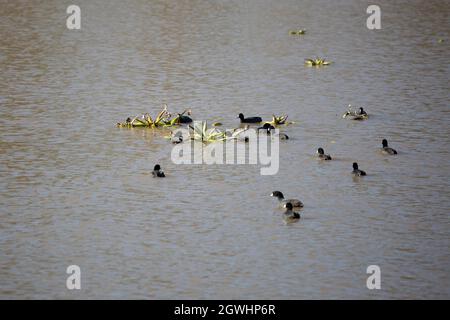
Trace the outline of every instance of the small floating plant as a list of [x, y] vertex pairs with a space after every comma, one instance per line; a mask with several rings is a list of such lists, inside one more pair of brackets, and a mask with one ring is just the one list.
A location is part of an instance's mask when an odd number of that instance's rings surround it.
[[318, 67], [323, 66], [327, 66], [331, 64], [331, 62], [321, 58], [316, 58], [314, 59], [305, 59], [305, 65], [310, 66], [316, 66]]
[[291, 35], [296, 35], [296, 36], [300, 35], [304, 35], [306, 32], [306, 30], [302, 29], [298, 29], [300, 30], [290, 30], [289, 33]]
[[287, 122], [288, 115], [279, 116], [273, 115], [272, 117], [272, 121], [270, 121], [264, 122], [275, 126], [282, 125], [287, 125], [292, 123], [294, 122]]

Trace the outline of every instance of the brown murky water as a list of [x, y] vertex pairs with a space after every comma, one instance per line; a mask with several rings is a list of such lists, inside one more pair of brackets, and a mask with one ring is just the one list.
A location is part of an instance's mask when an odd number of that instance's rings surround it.
[[[366, 27], [368, 1], [77, 1], [81, 8], [82, 30], [73, 32], [65, 27], [67, 1], [0, 1], [0, 298], [312, 298], [450, 298], [449, 139], [449, 1], [378, 1], [382, 11], [382, 30], [370, 31]], [[236, 126], [238, 112], [270, 118], [272, 113], [289, 115], [297, 123], [284, 129], [292, 139], [280, 144], [280, 172], [274, 176], [261, 176], [257, 165], [174, 165], [170, 159], [171, 146], [160, 131], [115, 129], [114, 124], [128, 116], [148, 111], [154, 114], [163, 102], [177, 112], [191, 106], [196, 119], [218, 119], [228, 128]], [[267, 195], [277, 189], [306, 203], [301, 222], [286, 226], [274, 211], [276, 201]], [[365, 106], [372, 117], [367, 122], [353, 122], [339, 118], [348, 103]], [[66, 290], [66, 268], [75, 263], [82, 269], [82, 291]], [[366, 267], [372, 264], [381, 266], [382, 290], [366, 289]], [[334, 65], [321, 69], [305, 68], [303, 58], [319, 55], [333, 61]], [[397, 157], [385, 157], [378, 152], [383, 137], [400, 152]], [[318, 163], [313, 154], [320, 145], [337, 159], [329, 163]], [[354, 159], [370, 175], [358, 181], [351, 178], [350, 171]], [[152, 179], [149, 170], [159, 161], [169, 176], [164, 180]], [[288, 36], [289, 29], [306, 28], [308, 33], [302, 37]]]

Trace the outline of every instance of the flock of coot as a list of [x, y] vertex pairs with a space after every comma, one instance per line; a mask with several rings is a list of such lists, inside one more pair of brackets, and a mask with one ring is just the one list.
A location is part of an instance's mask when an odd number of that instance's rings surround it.
[[[190, 109], [185, 110], [182, 114], [178, 114], [177, 118], [171, 119], [171, 114], [167, 112], [167, 105], [155, 120], [147, 115], [142, 116], [142, 120], [136, 117], [134, 119], [128, 118], [125, 123], [118, 123], [118, 127], [151, 126], [167, 126], [177, 124], [184, 124], [192, 122], [192, 119], [188, 116], [192, 113]], [[297, 221], [301, 218], [298, 210], [302, 209], [304, 205], [299, 199], [285, 199], [283, 193], [279, 191], [274, 191], [271, 195], [279, 200], [280, 207], [284, 208], [284, 217], [286, 222]], [[257, 134], [262, 130], [268, 135], [273, 136], [273, 131], [278, 124], [285, 124], [286, 116], [278, 118], [274, 115], [272, 122], [265, 122], [262, 127], [257, 128]], [[354, 111], [350, 104], [348, 111], [343, 114], [342, 118], [349, 118], [353, 120], [364, 120], [368, 119], [368, 113], [361, 107]], [[330, 65], [332, 63], [322, 58], [315, 58], [311, 59], [305, 59], [305, 65], [312, 67], [321, 67]], [[262, 118], [257, 116], [251, 117], [245, 117], [243, 113], [239, 113], [238, 118], [242, 124], [259, 124], [263, 122]], [[382, 152], [389, 155], [396, 155], [397, 151], [388, 146], [388, 140], [382, 139]], [[316, 150], [318, 159], [326, 161], [332, 160], [331, 156], [325, 153], [324, 149], [320, 147]], [[352, 164], [353, 170], [351, 174], [358, 177], [366, 175], [366, 171], [360, 170], [357, 161]], [[152, 173], [153, 177], [161, 178], [166, 177], [160, 165], [156, 164]], [[175, 135], [170, 138], [174, 144], [183, 143], [183, 135]], [[306, 30], [299, 30], [297, 31], [290, 31], [290, 35], [304, 35]], [[278, 133], [279, 140], [285, 140], [290, 139], [285, 133]]]
[[[271, 195], [279, 200], [280, 207], [284, 208], [284, 217], [286, 222], [292, 222], [301, 219], [300, 215], [297, 211], [304, 207], [303, 203], [297, 199], [285, 199], [283, 193], [280, 191], [274, 191]], [[350, 106], [350, 110], [343, 114], [343, 118], [350, 117], [354, 120], [363, 120], [368, 118], [368, 114], [362, 107], [357, 111], [352, 111]], [[262, 117], [249, 117], [245, 118], [241, 112], [238, 116], [242, 124], [258, 124], [262, 122]], [[383, 138], [381, 151], [386, 154], [391, 155], [396, 155], [398, 151], [388, 146], [388, 141]], [[317, 151], [317, 156], [319, 160], [329, 161], [333, 159], [329, 154], [325, 154], [324, 148], [319, 147]], [[257, 128], [258, 134], [262, 129], [267, 135], [272, 135], [272, 131], [276, 128], [269, 123], [265, 123], [262, 127]], [[351, 174], [358, 177], [366, 175], [366, 172], [360, 169], [357, 162], [353, 162], [353, 170]], [[156, 164], [152, 173], [153, 177], [166, 177], [160, 165]], [[290, 138], [284, 133], [279, 133], [279, 138], [282, 140], [286, 140]], [[171, 141], [174, 143], [180, 143], [183, 141], [182, 136], [178, 136], [178, 141]]]

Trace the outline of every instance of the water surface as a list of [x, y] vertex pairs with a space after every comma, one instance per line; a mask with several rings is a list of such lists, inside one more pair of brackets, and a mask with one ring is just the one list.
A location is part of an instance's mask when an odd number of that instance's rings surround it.
[[[82, 30], [72, 31], [65, 27], [67, 1], [0, 1], [0, 298], [88, 299], [101, 298], [153, 299], [158, 298], [239, 299], [450, 298], [449, 141], [449, 3], [445, 1], [377, 1], [382, 10], [382, 30], [372, 31], [365, 28], [369, 1], [151, 1], [135, 0], [125, 1], [81, 0]], [[175, 112], [192, 107], [194, 119], [219, 120], [228, 128], [237, 126], [236, 115], [240, 112], [269, 119], [273, 113], [287, 115], [297, 123], [283, 129], [293, 139], [280, 144], [280, 170], [276, 176], [261, 176], [258, 165], [174, 165], [170, 159], [171, 147], [160, 130], [127, 130], [115, 128], [114, 123], [144, 112], [156, 113], [164, 102]], [[286, 226], [275, 211], [275, 200], [267, 195], [279, 189], [289, 197], [299, 197], [305, 204], [302, 222]], [[339, 118], [348, 104], [364, 105], [372, 117], [366, 122], [354, 122]], [[76, 292], [65, 289], [67, 265], [78, 264], [82, 271], [82, 290]], [[382, 291], [366, 289], [366, 267], [374, 263], [382, 267]], [[323, 69], [305, 68], [303, 59], [320, 55], [335, 63]], [[384, 137], [400, 152], [397, 157], [385, 157], [378, 152]], [[313, 154], [320, 145], [336, 159], [329, 163], [318, 163]], [[360, 180], [351, 179], [351, 162], [356, 161], [370, 175]], [[149, 173], [155, 163], [161, 163], [168, 176], [165, 180], [153, 179]], [[304, 37], [290, 37], [287, 31], [298, 28], [308, 29]]]

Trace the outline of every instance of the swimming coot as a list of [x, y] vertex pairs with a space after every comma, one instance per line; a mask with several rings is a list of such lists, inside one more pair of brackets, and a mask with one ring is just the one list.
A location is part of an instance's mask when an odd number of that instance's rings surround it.
[[269, 123], [265, 123], [262, 127], [257, 128], [258, 134], [260, 130], [264, 130], [266, 132], [264, 133], [270, 134], [272, 129], [273, 130], [276, 128]]
[[324, 154], [324, 152], [323, 148], [318, 148], [317, 152], [318, 154], [318, 158], [322, 160], [332, 160], [331, 156], [327, 154]]
[[[267, 135], [270, 135], [274, 132], [271, 130], [275, 130], [275, 127], [269, 123], [265, 123], [263, 126], [258, 128], [257, 131], [263, 130]], [[289, 136], [287, 134], [283, 133], [278, 133], [277, 137], [278, 136], [280, 140], [288, 140], [289, 138]]]
[[284, 206], [285, 210], [286, 209], [284, 213], [284, 217], [287, 222], [292, 222], [297, 221], [301, 218], [299, 213], [293, 211], [293, 205], [289, 202], [287, 202]]
[[239, 117], [241, 123], [258, 123], [262, 122], [262, 118], [260, 117], [252, 117], [244, 118], [244, 116], [241, 112], [238, 116], [238, 119]]
[[163, 171], [162, 172], [161, 168], [159, 164], [156, 164], [154, 167], [154, 169], [152, 173], [153, 177], [165, 177], [165, 175]]
[[272, 197], [276, 197], [279, 201], [281, 206], [289, 202], [290, 203], [296, 208], [301, 208], [304, 206], [302, 202], [300, 200], [296, 199], [291, 199], [285, 200], [284, 197], [283, 193], [279, 191], [274, 191], [271, 195]]
[[353, 164], [353, 169], [352, 174], [356, 176], [365, 176], [366, 174], [366, 172], [361, 170], [359, 170], [358, 165], [355, 161]]
[[397, 151], [395, 149], [388, 147], [388, 143], [386, 139], [383, 139], [382, 142], [382, 152], [383, 152], [390, 155], [396, 155], [397, 153]]
[[367, 116], [367, 114], [365, 110], [364, 111], [363, 107], [360, 107], [359, 110], [358, 115]]

